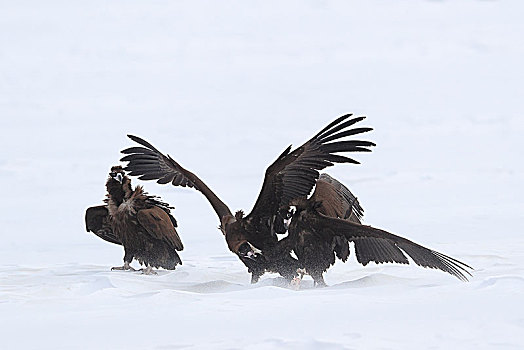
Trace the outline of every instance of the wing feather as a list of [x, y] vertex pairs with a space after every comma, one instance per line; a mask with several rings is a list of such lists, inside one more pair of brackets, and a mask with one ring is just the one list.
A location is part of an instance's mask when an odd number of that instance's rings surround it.
[[407, 239], [373, 227], [332, 218], [320, 215], [321, 219], [319, 221], [317, 229], [322, 231], [329, 236], [334, 235], [342, 235], [350, 241], [354, 242], [358, 262], [365, 265], [372, 261], [379, 263], [394, 262], [404, 264], [409, 264], [406, 254], [418, 265], [427, 268], [438, 269], [448, 273], [466, 282], [471, 274], [472, 267], [460, 261], [438, 252], [422, 246]]
[[151, 208], [139, 210], [137, 213], [137, 220], [146, 230], [153, 237], [168, 243], [172, 248], [179, 251], [183, 249], [183, 245], [181, 240], [169, 215], [161, 208], [155, 206]]
[[364, 128], [356, 128], [335, 134], [332, 135], [327, 137], [322, 138], [323, 143], [324, 142], [328, 142], [333, 140], [342, 138], [347, 136], [351, 136], [357, 134], [364, 133], [372, 130], [372, 128], [366, 128], [368, 127]]
[[[258, 198], [249, 216], [256, 217], [271, 217], [282, 207], [286, 207], [293, 199], [305, 197], [310, 193], [319, 177], [319, 171], [336, 163], [359, 163], [351, 158], [336, 154], [342, 152], [366, 152], [371, 150], [367, 148], [376, 145], [369, 141], [352, 140], [348, 141], [340, 141], [344, 137], [363, 133], [372, 130], [372, 128], [362, 128], [346, 129], [349, 127], [365, 119], [365, 117], [352, 118], [352, 113], [340, 117], [330, 123], [312, 138], [300, 147], [291, 152], [291, 145], [267, 168], [263, 185]], [[330, 141], [340, 140], [334, 143]]]
[[108, 209], [104, 204], [99, 206], [91, 207], [86, 210], [85, 219], [86, 226], [86, 230], [92, 232], [99, 237], [108, 242], [116, 244], [121, 245], [121, 241], [114, 233], [111, 228]]
[[174, 186], [188, 187], [194, 188], [204, 194], [214, 209], [221, 221], [227, 215], [232, 216], [231, 212], [227, 206], [213, 193], [201, 179], [191, 172], [185, 169], [172, 158], [163, 154], [148, 142], [136, 136], [128, 135], [130, 139], [146, 147], [131, 147], [123, 150], [120, 152], [127, 155], [120, 160], [128, 163], [125, 169], [132, 176], [137, 176], [142, 180], [157, 180], [157, 183], [162, 184], [170, 183]]
[[316, 183], [315, 191], [313, 193], [310, 199], [318, 203], [319, 207], [317, 209], [320, 213], [327, 216], [351, 221], [357, 223], [361, 223], [360, 219], [362, 218], [364, 211], [357, 199], [347, 187], [334, 178], [324, 172], [320, 176]]

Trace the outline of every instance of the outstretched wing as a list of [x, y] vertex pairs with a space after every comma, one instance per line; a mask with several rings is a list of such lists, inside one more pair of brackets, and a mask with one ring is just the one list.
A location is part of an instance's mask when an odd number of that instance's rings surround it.
[[341, 140], [346, 137], [372, 131], [372, 127], [348, 128], [366, 118], [364, 117], [351, 118], [352, 114], [348, 114], [340, 117], [328, 125], [303, 145], [291, 152], [291, 146], [288, 147], [266, 171], [264, 182], [261, 191], [252, 211], [249, 215], [255, 217], [270, 217], [276, 214], [279, 208], [288, 206], [291, 200], [304, 197], [310, 193], [319, 177], [319, 171], [336, 163], [349, 163], [360, 164], [356, 160], [336, 153], [355, 152], [370, 152], [369, 147], [376, 145], [370, 141], [350, 140]]
[[424, 247], [409, 240], [380, 229], [369, 226], [357, 224], [343, 220], [331, 218], [320, 215], [317, 230], [330, 237], [337, 235], [341, 235], [350, 241], [354, 242], [357, 259], [357, 261], [363, 265], [367, 265], [371, 260], [377, 263], [395, 263], [408, 264], [409, 262], [404, 253], [411, 257], [416, 264], [423, 267], [442, 270], [466, 282], [471, 274], [468, 269], [473, 270], [470, 266], [455, 259], [433, 250]]
[[157, 180], [157, 183], [164, 184], [171, 182], [172, 186], [193, 187], [204, 194], [216, 212], [221, 222], [226, 215], [232, 216], [230, 209], [207, 187], [204, 182], [194, 174], [184, 168], [168, 155], [163, 154], [146, 141], [136, 136], [128, 135], [129, 138], [145, 147], [130, 147], [121, 152], [127, 155], [120, 160], [128, 163], [125, 169], [132, 176], [137, 176], [142, 180]]
[[194, 187], [194, 183], [186, 175], [186, 171], [170, 157], [164, 155], [148, 142], [136, 136], [128, 135], [130, 139], [144, 146], [145, 147], [131, 147], [122, 151], [122, 154], [129, 154], [120, 160], [129, 162], [125, 170], [128, 171], [128, 175], [137, 176], [142, 180], [157, 180], [157, 183], [164, 184], [171, 182], [173, 186]]
[[320, 207], [317, 207], [317, 211], [327, 216], [346, 220], [360, 224], [364, 211], [357, 199], [346, 186], [327, 174], [322, 173], [316, 183], [315, 189], [310, 199], [319, 203]]
[[154, 206], [153, 208], [139, 210], [137, 213], [137, 217], [139, 224], [143, 226], [149, 234], [155, 238], [166, 242], [174, 249], [179, 251], [183, 249], [183, 244], [168, 214], [163, 209]]
[[121, 245], [121, 242], [112, 230], [109, 221], [109, 213], [107, 207], [103, 205], [91, 207], [86, 210], [85, 219], [86, 227], [86, 231], [92, 232], [99, 237], [109, 242]]

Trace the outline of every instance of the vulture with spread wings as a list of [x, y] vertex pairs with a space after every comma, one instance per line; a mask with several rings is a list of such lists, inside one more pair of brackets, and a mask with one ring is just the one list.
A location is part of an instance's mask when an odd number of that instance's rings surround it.
[[326, 174], [321, 174], [316, 183], [315, 189], [310, 199], [298, 198], [289, 203], [294, 207], [293, 216], [288, 229], [288, 239], [292, 244], [293, 249], [306, 272], [311, 275], [316, 286], [325, 286], [323, 274], [335, 261], [335, 257], [345, 262], [350, 254], [349, 243], [353, 241], [358, 262], [365, 266], [371, 261], [378, 263], [394, 263], [409, 264], [405, 252], [417, 265], [429, 268], [440, 269], [466, 282], [471, 267], [455, 259], [383, 230], [361, 224], [363, 210], [355, 196], [342, 184], [335, 179]]
[[[374, 145], [371, 141], [348, 140], [347, 137], [371, 131], [369, 127], [350, 128], [365, 118], [347, 114], [336, 119], [301, 146], [292, 151], [290, 146], [268, 167], [260, 194], [251, 212], [247, 216], [240, 210], [234, 216], [230, 210], [204, 183], [199, 177], [184, 168], [168, 155], [164, 155], [149, 143], [139, 137], [127, 135], [142, 146], [122, 150], [125, 155], [121, 160], [129, 163], [126, 168], [131, 176], [138, 176], [143, 180], [156, 180], [161, 184], [171, 183], [175, 186], [192, 187], [201, 192], [208, 200], [219, 217], [221, 230], [225, 237], [229, 249], [238, 256], [252, 275], [251, 280], [253, 284], [267, 271], [280, 273], [286, 279], [291, 280], [298, 276], [298, 270], [305, 267], [319, 285], [323, 284], [322, 273], [330, 264], [325, 263], [332, 260], [324, 254], [335, 254], [344, 261], [349, 254], [349, 241], [360, 240], [373, 243], [361, 244], [357, 257], [362, 256], [367, 258], [358, 260], [363, 264], [371, 260], [379, 262], [393, 261], [405, 263], [405, 259], [400, 259], [398, 251], [390, 247], [397, 238], [403, 243], [402, 248], [421, 266], [437, 268], [450, 273], [461, 279], [466, 279], [457, 261], [440, 254], [433, 259], [432, 251], [417, 250], [417, 257], [423, 259], [418, 262], [404, 246], [415, 245], [411, 242], [377, 229], [359, 229], [359, 235], [353, 235], [346, 225], [364, 227], [358, 223], [350, 223], [347, 219], [357, 222], [361, 209], [356, 201], [346, 200], [346, 204], [334, 205], [323, 204], [333, 191], [337, 191], [338, 184], [330, 183], [328, 177], [320, 178], [319, 171], [336, 163], [360, 163], [340, 153], [359, 152], [369, 152]], [[330, 219], [337, 229], [327, 232], [319, 231], [319, 223], [329, 228]], [[310, 221], [309, 215], [318, 213], [323, 220]], [[387, 239], [378, 240], [378, 231], [387, 234]], [[327, 249], [317, 249], [319, 242], [326, 242]], [[279, 239], [277, 235], [285, 233], [289, 229], [288, 238]], [[316, 184], [318, 188], [315, 195], [307, 199]], [[343, 191], [338, 187], [339, 196], [344, 197]], [[290, 254], [294, 250], [298, 260]], [[320, 261], [315, 257], [320, 255], [324, 261]], [[344, 205], [349, 206], [343, 214]], [[295, 212], [289, 209], [295, 205]], [[327, 186], [329, 191], [321, 190]]]
[[[297, 223], [301, 218], [299, 210], [301, 210], [300, 199], [296, 199], [290, 204], [294, 204], [293, 218], [289, 227], [287, 240], [289, 240], [302, 268], [314, 279], [315, 285], [324, 286], [323, 274], [329, 267], [335, 263], [335, 257], [345, 262], [350, 254], [349, 239], [343, 235], [320, 236], [308, 230], [297, 229]], [[315, 203], [314, 210], [328, 217], [340, 219], [355, 223], [360, 224], [364, 211], [357, 199], [348, 188], [324, 172], [317, 180], [313, 194], [309, 199], [310, 203]]]
[[151, 269], [161, 267], [168, 269], [175, 269], [176, 265], [183, 264], [177, 252], [183, 250], [183, 245], [176, 230], [177, 222], [171, 214], [173, 207], [144, 192], [142, 186], [136, 186], [133, 191], [130, 178], [126, 176], [122, 166], [113, 166], [106, 184], [107, 192], [106, 205], [91, 207], [86, 210], [85, 218], [87, 231], [91, 231], [106, 241], [124, 246], [125, 253], [124, 258], [124, 265], [120, 267], [113, 267], [112, 270], [135, 270], [129, 265], [134, 258], [147, 267], [143, 270], [145, 274], [156, 273]]

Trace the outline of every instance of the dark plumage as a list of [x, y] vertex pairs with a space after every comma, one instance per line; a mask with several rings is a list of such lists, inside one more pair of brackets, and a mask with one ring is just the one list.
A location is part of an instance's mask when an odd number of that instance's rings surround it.
[[99, 206], [91, 207], [86, 210], [85, 218], [86, 226], [86, 231], [90, 231], [94, 233], [99, 237], [109, 242], [116, 244], [121, 245], [120, 239], [116, 236], [111, 227], [109, 212], [107, 206], [108, 205], [101, 205]]
[[114, 243], [123, 245], [125, 251], [124, 266], [113, 268], [119, 270], [128, 270], [132, 269], [129, 265], [134, 258], [146, 266], [145, 273], [152, 273], [152, 267], [170, 269], [175, 269], [175, 266], [182, 263], [177, 252], [183, 250], [183, 245], [176, 230], [177, 224], [170, 212], [173, 208], [158, 199], [145, 193], [142, 187], [137, 185], [133, 191], [130, 178], [126, 176], [121, 166], [113, 166], [106, 184], [107, 192], [106, 205], [88, 208], [86, 212], [86, 228], [105, 240]]
[[325, 285], [323, 274], [335, 261], [335, 256], [345, 262], [349, 255], [349, 242], [354, 242], [357, 261], [363, 265], [367, 265], [371, 261], [378, 263], [394, 262], [404, 264], [409, 264], [405, 254], [411, 257], [416, 264], [424, 267], [435, 268], [449, 273], [466, 282], [471, 267], [457, 260], [419, 245], [409, 240], [379, 229], [361, 224], [360, 219], [363, 214], [363, 210], [356, 198], [343, 184], [326, 174], [322, 174], [317, 182], [313, 195], [308, 199], [301, 198], [291, 201], [295, 209], [289, 228], [289, 234], [287, 238], [292, 242], [292, 246], [303, 268], [313, 277], [315, 284], [321, 286]]
[[[302, 268], [313, 277], [316, 285], [325, 285], [322, 275], [335, 261], [335, 256], [344, 262], [348, 259], [350, 252], [349, 242], [347, 238], [341, 235], [336, 235], [327, 238], [312, 234], [295, 230], [298, 218], [294, 215], [289, 229], [289, 234], [287, 239], [291, 241], [293, 249], [299, 260]], [[363, 215], [363, 210], [355, 196], [342, 184], [327, 174], [321, 174], [316, 183], [315, 190], [309, 200], [316, 203], [316, 210], [326, 216], [334, 218], [338, 218], [360, 224], [360, 220]]]
[[[343, 140], [347, 137], [370, 131], [369, 127], [349, 128], [364, 119], [364, 117], [351, 118], [352, 115], [345, 115], [332, 122], [300, 147], [292, 151], [290, 146], [267, 169], [260, 194], [251, 212], [246, 217], [241, 210], [233, 216], [228, 208], [196, 175], [185, 169], [169, 156], [164, 155], [149, 143], [138, 137], [129, 135], [129, 137], [144, 147], [132, 147], [122, 151], [126, 156], [121, 160], [128, 162], [126, 170], [143, 180], [155, 180], [163, 185], [170, 182], [175, 186], [184, 186], [193, 187], [204, 194], [216, 212], [221, 223], [220, 227], [224, 235], [229, 249], [237, 255], [252, 274], [252, 283], [256, 282], [265, 271], [279, 272], [285, 278], [290, 280], [297, 276], [297, 269], [307, 266], [318, 284], [323, 283], [322, 274], [335, 260], [331, 257], [334, 253], [343, 260], [347, 259], [349, 252], [349, 240], [355, 241], [354, 237], [347, 233], [347, 228], [330, 236], [323, 233], [319, 236], [318, 220], [308, 226], [308, 221], [302, 220], [319, 212], [324, 214], [323, 218], [330, 216], [337, 222], [346, 219], [355, 221], [355, 225], [363, 226], [358, 223], [362, 211], [356, 200], [352, 202], [351, 195], [338, 188], [339, 196], [346, 197], [346, 207], [325, 205], [324, 209], [319, 209], [326, 196], [329, 198], [338, 185], [330, 184], [331, 192], [320, 190], [330, 183], [326, 176], [319, 181], [319, 171], [336, 163], [359, 163], [353, 159], [341, 154], [347, 152], [369, 152], [374, 143], [368, 141], [352, 140]], [[292, 204], [298, 207], [292, 217], [289, 237], [279, 240], [276, 234], [285, 233], [287, 228], [286, 221]], [[431, 260], [426, 266], [441, 269], [461, 278], [456, 270], [443, 268], [441, 264], [434, 264]], [[379, 260], [383, 253], [372, 250], [370, 245], [360, 249], [372, 255], [376, 253]], [[316, 184], [319, 188], [311, 201], [305, 200]], [[299, 259], [292, 258], [291, 250], [296, 250]], [[311, 233], [305, 236], [299, 233], [308, 229]], [[397, 258], [397, 252], [390, 249], [389, 251]], [[304, 243], [300, 242], [300, 237], [306, 237]], [[315, 258], [315, 254], [325, 260]], [[320, 247], [323, 243], [327, 249]]]

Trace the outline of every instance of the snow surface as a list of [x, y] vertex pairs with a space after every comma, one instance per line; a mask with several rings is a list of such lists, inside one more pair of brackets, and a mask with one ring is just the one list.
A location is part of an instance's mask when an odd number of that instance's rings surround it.
[[[522, 1], [214, 1], [0, 1], [0, 179], [3, 189], [0, 204], [0, 349], [245, 349], [524, 349], [524, 282], [523, 191], [524, 29]], [[251, 286], [246, 268], [227, 249], [210, 206], [198, 192], [144, 182], [146, 189], [174, 205], [185, 249], [181, 254], [184, 264], [174, 272], [161, 271], [157, 277], [108, 270], [122, 263], [123, 250], [85, 232], [83, 218], [86, 207], [102, 203], [108, 169], [120, 159], [120, 150], [133, 144], [125, 135], [131, 133], [142, 136], [198, 174], [233, 209], [252, 209], [266, 168], [288, 144], [299, 145], [336, 117], [348, 112], [369, 116], [365, 123], [376, 130], [366, 136], [378, 144], [373, 153], [357, 155], [361, 166], [342, 165], [328, 170], [357, 194], [365, 210], [365, 222], [401, 235], [466, 262], [477, 269], [468, 284], [443, 273], [414, 266], [361, 266], [352, 259], [346, 264], [338, 263], [324, 275], [329, 288], [313, 289], [311, 279], [305, 278], [301, 292], [287, 289], [276, 275], [266, 274], [258, 285]]]

